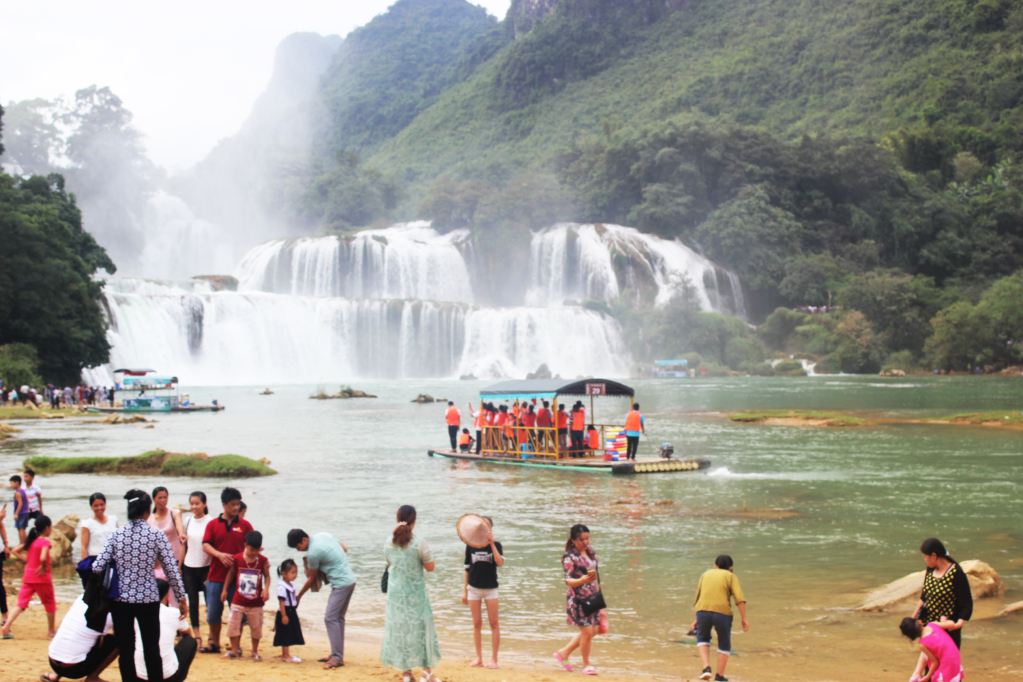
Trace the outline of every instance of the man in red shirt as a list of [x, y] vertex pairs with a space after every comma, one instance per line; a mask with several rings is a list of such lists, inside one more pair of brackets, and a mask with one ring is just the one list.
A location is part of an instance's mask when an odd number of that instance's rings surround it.
[[[234, 565], [234, 556], [244, 551], [246, 534], [254, 530], [251, 524], [238, 516], [241, 503], [241, 494], [236, 488], [226, 487], [221, 494], [223, 513], [207, 525], [203, 541], [203, 550], [212, 557], [206, 585], [207, 622], [211, 633], [207, 645], [198, 650], [202, 653], [220, 653], [219, 641], [224, 604], [222, 597], [230, 568]], [[226, 601], [233, 600], [236, 585], [228, 583], [226, 589]]]

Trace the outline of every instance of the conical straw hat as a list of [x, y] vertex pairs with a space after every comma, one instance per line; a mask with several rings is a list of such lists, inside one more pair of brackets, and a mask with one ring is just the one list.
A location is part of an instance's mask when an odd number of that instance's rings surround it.
[[459, 519], [456, 525], [458, 534], [462, 541], [471, 547], [476, 548], [483, 548], [489, 544], [487, 536], [490, 531], [490, 524], [482, 517], [475, 514], [466, 514]]

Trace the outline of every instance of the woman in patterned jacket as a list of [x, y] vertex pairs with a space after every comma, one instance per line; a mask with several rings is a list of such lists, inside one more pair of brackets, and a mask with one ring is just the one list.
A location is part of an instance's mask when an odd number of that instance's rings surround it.
[[119, 652], [119, 664], [122, 682], [133, 682], [137, 680], [135, 664], [135, 624], [138, 624], [149, 682], [163, 682], [163, 664], [159, 646], [160, 632], [160, 598], [153, 567], [159, 562], [177, 599], [182, 619], [188, 617], [188, 607], [183, 582], [173, 550], [165, 534], [147, 523], [152, 511], [152, 498], [145, 492], [134, 488], [123, 496], [128, 502], [128, 524], [119, 528], [108, 537], [101, 552], [93, 564], [93, 571], [102, 575], [112, 562], [116, 567], [118, 596], [114, 598], [111, 610], [115, 638]]

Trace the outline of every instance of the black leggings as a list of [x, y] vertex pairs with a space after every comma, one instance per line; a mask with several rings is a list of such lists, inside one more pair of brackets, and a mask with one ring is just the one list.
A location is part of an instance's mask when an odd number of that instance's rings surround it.
[[585, 431], [579, 430], [571, 430], [571, 450], [584, 450], [585, 448], [583, 435]]
[[199, 595], [202, 594], [205, 601], [205, 594], [206, 582], [209, 570], [209, 565], [198, 568], [182, 565], [182, 576], [189, 605], [189, 611], [190, 621], [193, 628], [199, 627]]
[[159, 645], [160, 631], [159, 611], [160, 603], [156, 602], [138, 604], [115, 601], [111, 609], [115, 637], [119, 654], [119, 665], [122, 682], [137, 682], [135, 659], [135, 623], [138, 623], [149, 682], [163, 682], [163, 663]]
[[[2, 583], [2, 579], [0, 579], [0, 614], [6, 615], [8, 613], [8, 609], [6, 593], [6, 589]], [[2, 569], [3, 561], [0, 559], [0, 575], [2, 575]], [[2, 556], [4, 552], [0, 551], [0, 556]]]
[[459, 425], [448, 425], [448, 429], [451, 446], [451, 450], [456, 450], [457, 446], [457, 439], [459, 431]]
[[196, 639], [189, 635], [185, 634], [178, 642], [174, 648], [175, 654], [178, 660], [178, 670], [170, 677], [163, 682], [184, 682], [187, 678], [189, 670], [197, 652], [198, 645]]
[[639, 440], [639, 436], [627, 436], [627, 459], [635, 459], [638, 448]]

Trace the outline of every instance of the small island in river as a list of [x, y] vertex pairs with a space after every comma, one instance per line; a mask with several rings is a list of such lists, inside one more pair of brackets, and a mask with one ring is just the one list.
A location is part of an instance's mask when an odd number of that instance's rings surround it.
[[44, 475], [67, 473], [107, 473], [116, 474], [224, 478], [243, 478], [275, 475], [277, 472], [268, 466], [269, 462], [264, 460], [254, 460], [240, 455], [230, 454], [210, 456], [204, 453], [187, 454], [166, 452], [158, 449], [135, 456], [119, 457], [33, 457], [25, 460], [25, 467]]
[[734, 422], [753, 424], [781, 426], [837, 427], [841, 428], [875, 426], [883, 424], [939, 424], [994, 427], [1023, 429], [1023, 411], [1007, 411], [968, 413], [930, 419], [919, 419], [901, 418], [879, 415], [875, 416], [839, 411], [799, 410], [758, 410], [726, 414], [727, 418]]

